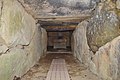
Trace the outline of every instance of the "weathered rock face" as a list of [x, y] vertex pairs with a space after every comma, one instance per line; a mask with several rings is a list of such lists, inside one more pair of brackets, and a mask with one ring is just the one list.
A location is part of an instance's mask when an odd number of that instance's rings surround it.
[[17, 44], [22, 45], [27, 45], [29, 44], [31, 39], [32, 39], [33, 34], [35, 31], [35, 20], [30, 16], [32, 15], [27, 14], [24, 9], [18, 2], [13, 0], [13, 2], [11, 1], [3, 1], [3, 5], [1, 18], [1, 22], [0, 33], [2, 37], [5, 41], [8, 46], [16, 46]]
[[89, 49], [87, 42], [86, 31], [86, 30], [88, 23], [87, 21], [83, 21], [85, 22], [81, 22], [77, 27], [73, 33], [73, 40], [72, 38], [73, 42], [73, 45], [72, 43], [73, 47], [73, 51], [75, 52], [73, 52], [75, 57], [77, 57], [80, 61], [81, 62], [87, 65], [88, 65], [87, 62], [88, 64], [90, 59], [90, 55], [89, 52], [90, 54]]
[[93, 16], [89, 22], [87, 29], [87, 35], [88, 43], [90, 47], [91, 50], [95, 53], [99, 48], [100, 47], [104, 45], [108, 42], [115, 38], [116, 37], [120, 34], [120, 25], [118, 17], [116, 12], [117, 10], [115, 8], [115, 4], [110, 1], [108, 2], [99, 3], [99, 4], [96, 9]]
[[[27, 8], [25, 9], [29, 10], [33, 12], [32, 14], [38, 16], [60, 16], [73, 15], [77, 15], [81, 14], [82, 11], [90, 9], [94, 7], [96, 3], [96, 1], [92, 0], [18, 0]], [[86, 12], [86, 13], [90, 13], [88, 12], [90, 11]]]
[[[45, 53], [42, 55], [46, 55], [45, 54], [47, 50], [47, 33], [45, 29], [41, 28], [41, 34], [40, 32], [41, 36], [41, 41], [40, 39], [41, 42], [41, 44], [42, 50], [40, 51], [44, 51], [41, 53]], [[40, 26], [39, 25], [39, 27], [40, 27]]]
[[90, 68], [92, 72], [93, 72], [99, 76], [100, 77], [104, 79], [102, 80], [119, 80], [120, 78], [120, 36], [116, 38], [110, 42], [100, 48], [99, 49], [93, 57], [92, 61], [90, 62], [91, 66]]
[[13, 80], [14, 76], [21, 76], [27, 72], [30, 68], [31, 67], [37, 62], [44, 51], [45, 53], [46, 42], [45, 44], [46, 32], [45, 30], [40, 28], [41, 27], [36, 26], [36, 22], [31, 15], [28, 14], [17, 0], [0, 0], [0, 36], [0, 80]]
[[[119, 10], [115, 8], [117, 4], [114, 4], [117, 2], [111, 2], [111, 0], [105, 1], [102, 0], [102, 3], [99, 3], [96, 9], [93, 13], [94, 13], [91, 19], [81, 22], [75, 31], [73, 35], [74, 39], [74, 45], [73, 50], [75, 55], [82, 63], [87, 64], [89, 69], [101, 79], [104, 80], [119, 80], [120, 78], [120, 33], [119, 29], [120, 25], [119, 24], [120, 22], [118, 16], [119, 18]], [[94, 55], [93, 53], [94, 51]]]
[[120, 0], [117, 0], [116, 3], [118, 9], [120, 9]]

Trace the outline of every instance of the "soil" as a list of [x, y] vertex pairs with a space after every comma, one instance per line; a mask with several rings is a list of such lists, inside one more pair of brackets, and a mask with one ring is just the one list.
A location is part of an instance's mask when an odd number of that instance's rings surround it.
[[87, 68], [86, 66], [85, 66], [76, 59], [75, 58], [72, 54], [57, 54], [59, 53], [55, 54], [51, 53], [52, 54], [48, 54], [40, 59], [38, 63], [25, 74], [21, 79], [22, 80], [45, 80], [51, 64], [52, 60], [52, 59], [61, 58], [65, 59], [68, 70], [71, 80], [99, 80], [99, 78], [95, 75], [90, 72]]

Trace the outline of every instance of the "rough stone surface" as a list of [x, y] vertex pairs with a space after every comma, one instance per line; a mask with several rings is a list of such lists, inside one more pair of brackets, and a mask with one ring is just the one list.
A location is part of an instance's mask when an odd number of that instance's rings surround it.
[[41, 28], [36, 25], [36, 22], [31, 15], [28, 14], [17, 0], [1, 0], [0, 3], [0, 14], [1, 12], [0, 19], [0, 80], [13, 80], [13, 79], [15, 76], [20, 77], [26, 73], [40, 58], [41, 54], [42, 55], [44, 51], [45, 52], [46, 42], [45, 37], [46, 39], [46, 32], [45, 30]]
[[34, 16], [59, 16], [74, 15], [79, 15], [81, 13], [89, 13], [89, 11], [85, 11], [94, 7], [96, 3], [96, 1], [90, 0], [18, 0], [26, 7], [26, 11], [27, 9], [28, 11], [33, 13], [30, 13]]
[[119, 21], [118, 16], [116, 13], [117, 9], [116, 11], [115, 7], [114, 3], [113, 3], [109, 1], [110, 2], [106, 2], [100, 3], [99, 4], [93, 14], [93, 16], [89, 21], [89, 23], [87, 29], [87, 35], [88, 43], [90, 47], [91, 50], [95, 53], [99, 48], [100, 47], [104, 45], [108, 42], [115, 38], [115, 37], [119, 36], [120, 32], [120, 28], [119, 30], [120, 25]]
[[117, 7], [119, 10], [120, 8], [120, 0], [118, 0], [116, 1]]
[[[41, 28], [41, 43], [43, 52], [42, 53], [46, 53], [47, 50], [46, 46], [47, 48], [47, 33], [45, 29]], [[46, 54], [42, 54], [44, 55]]]
[[73, 34], [73, 46], [74, 44], [73, 49], [74, 53], [73, 51], [75, 57], [76, 57], [83, 63], [87, 65], [87, 64], [89, 61], [90, 56], [89, 52], [89, 48], [87, 43], [86, 30], [88, 23], [87, 21], [83, 21], [85, 22], [81, 22], [77, 27]]
[[90, 67], [91, 71], [98, 75], [100, 77], [104, 79], [102, 80], [119, 80], [120, 78], [120, 73], [119, 75], [120, 71], [120, 63], [119, 65], [120, 61], [120, 36], [116, 38], [110, 42], [100, 48], [99, 49], [93, 57], [92, 61], [91, 62], [92, 64], [90, 65], [94, 66], [94, 70], [92, 67]]
[[[39, 59], [46, 51], [47, 39], [47, 35], [45, 30], [38, 25], [35, 24], [36, 22], [31, 15], [27, 14], [30, 13], [34, 15], [51, 16], [55, 16], [76, 15], [87, 9], [90, 11], [91, 8], [96, 5], [97, 6], [90, 19], [86, 21], [81, 22], [75, 30], [73, 34], [73, 48], [74, 56], [79, 59], [79, 61], [86, 65], [90, 70], [100, 78], [104, 80], [119, 80], [120, 78], [120, 33], [119, 29], [120, 25], [119, 17], [118, 17], [120, 13], [119, 9], [119, 0], [107, 0], [0, 0], [0, 80], [13, 80], [14, 76], [20, 77], [28, 71]], [[75, 74], [79, 74], [76, 70]]]
[[[79, 26], [75, 31], [73, 35], [74, 39], [74, 45], [73, 50], [76, 57], [82, 62], [87, 64], [89, 69], [101, 79], [104, 80], [119, 80], [120, 78], [120, 28], [119, 30], [120, 25], [119, 24], [120, 22], [118, 16], [119, 18], [119, 11], [120, 10], [116, 9], [116, 2], [112, 2], [111, 0], [102, 0], [102, 2], [98, 4], [98, 5], [93, 13], [92, 17], [88, 20], [81, 22]], [[87, 21], [87, 25], [86, 23]]]
[[22, 6], [18, 2], [14, 0], [10, 1], [6, 0], [7, 1], [3, 1], [3, 5], [1, 18], [1, 22], [0, 33], [2, 37], [5, 41], [8, 46], [16, 46], [17, 44], [22, 45], [29, 45], [30, 41], [32, 38], [33, 34], [35, 30], [35, 21], [32, 17], [32, 16], [27, 13], [26, 12]]
[[120, 78], [120, 63], [119, 65], [120, 61], [120, 36], [108, 42], [104, 45], [98, 49], [98, 50], [94, 55], [90, 49], [87, 43], [86, 30], [87, 24], [89, 24], [89, 22], [85, 21], [81, 23], [80, 23], [76, 30], [74, 31], [73, 36], [74, 40], [73, 45], [74, 45], [73, 49], [74, 53], [74, 56], [79, 59], [82, 63], [88, 66], [88, 70], [89, 69], [101, 79], [104, 80], [119, 80]]

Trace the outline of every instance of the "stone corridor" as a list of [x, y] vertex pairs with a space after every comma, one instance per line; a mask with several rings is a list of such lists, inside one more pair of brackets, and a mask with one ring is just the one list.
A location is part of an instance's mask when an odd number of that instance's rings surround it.
[[71, 80], [120, 80], [120, 0], [0, 0], [0, 80], [45, 80], [47, 74], [51, 63], [52, 59], [57, 58], [62, 58], [66, 60], [68, 70]]

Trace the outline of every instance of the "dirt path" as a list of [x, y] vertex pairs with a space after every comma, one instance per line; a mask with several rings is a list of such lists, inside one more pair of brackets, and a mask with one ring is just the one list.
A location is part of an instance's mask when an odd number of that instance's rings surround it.
[[88, 70], [87, 69], [84, 65], [79, 63], [78, 60], [77, 60], [70, 54], [47, 54], [45, 57], [41, 58], [37, 64], [32, 68], [30, 69], [32, 70], [28, 71], [28, 73], [23, 76], [21, 80], [45, 80], [47, 73], [49, 69], [50, 65], [52, 61], [52, 59], [58, 58], [62, 58], [66, 60], [66, 62], [68, 69], [71, 80], [99, 80], [98, 77], [97, 77], [94, 75]]

